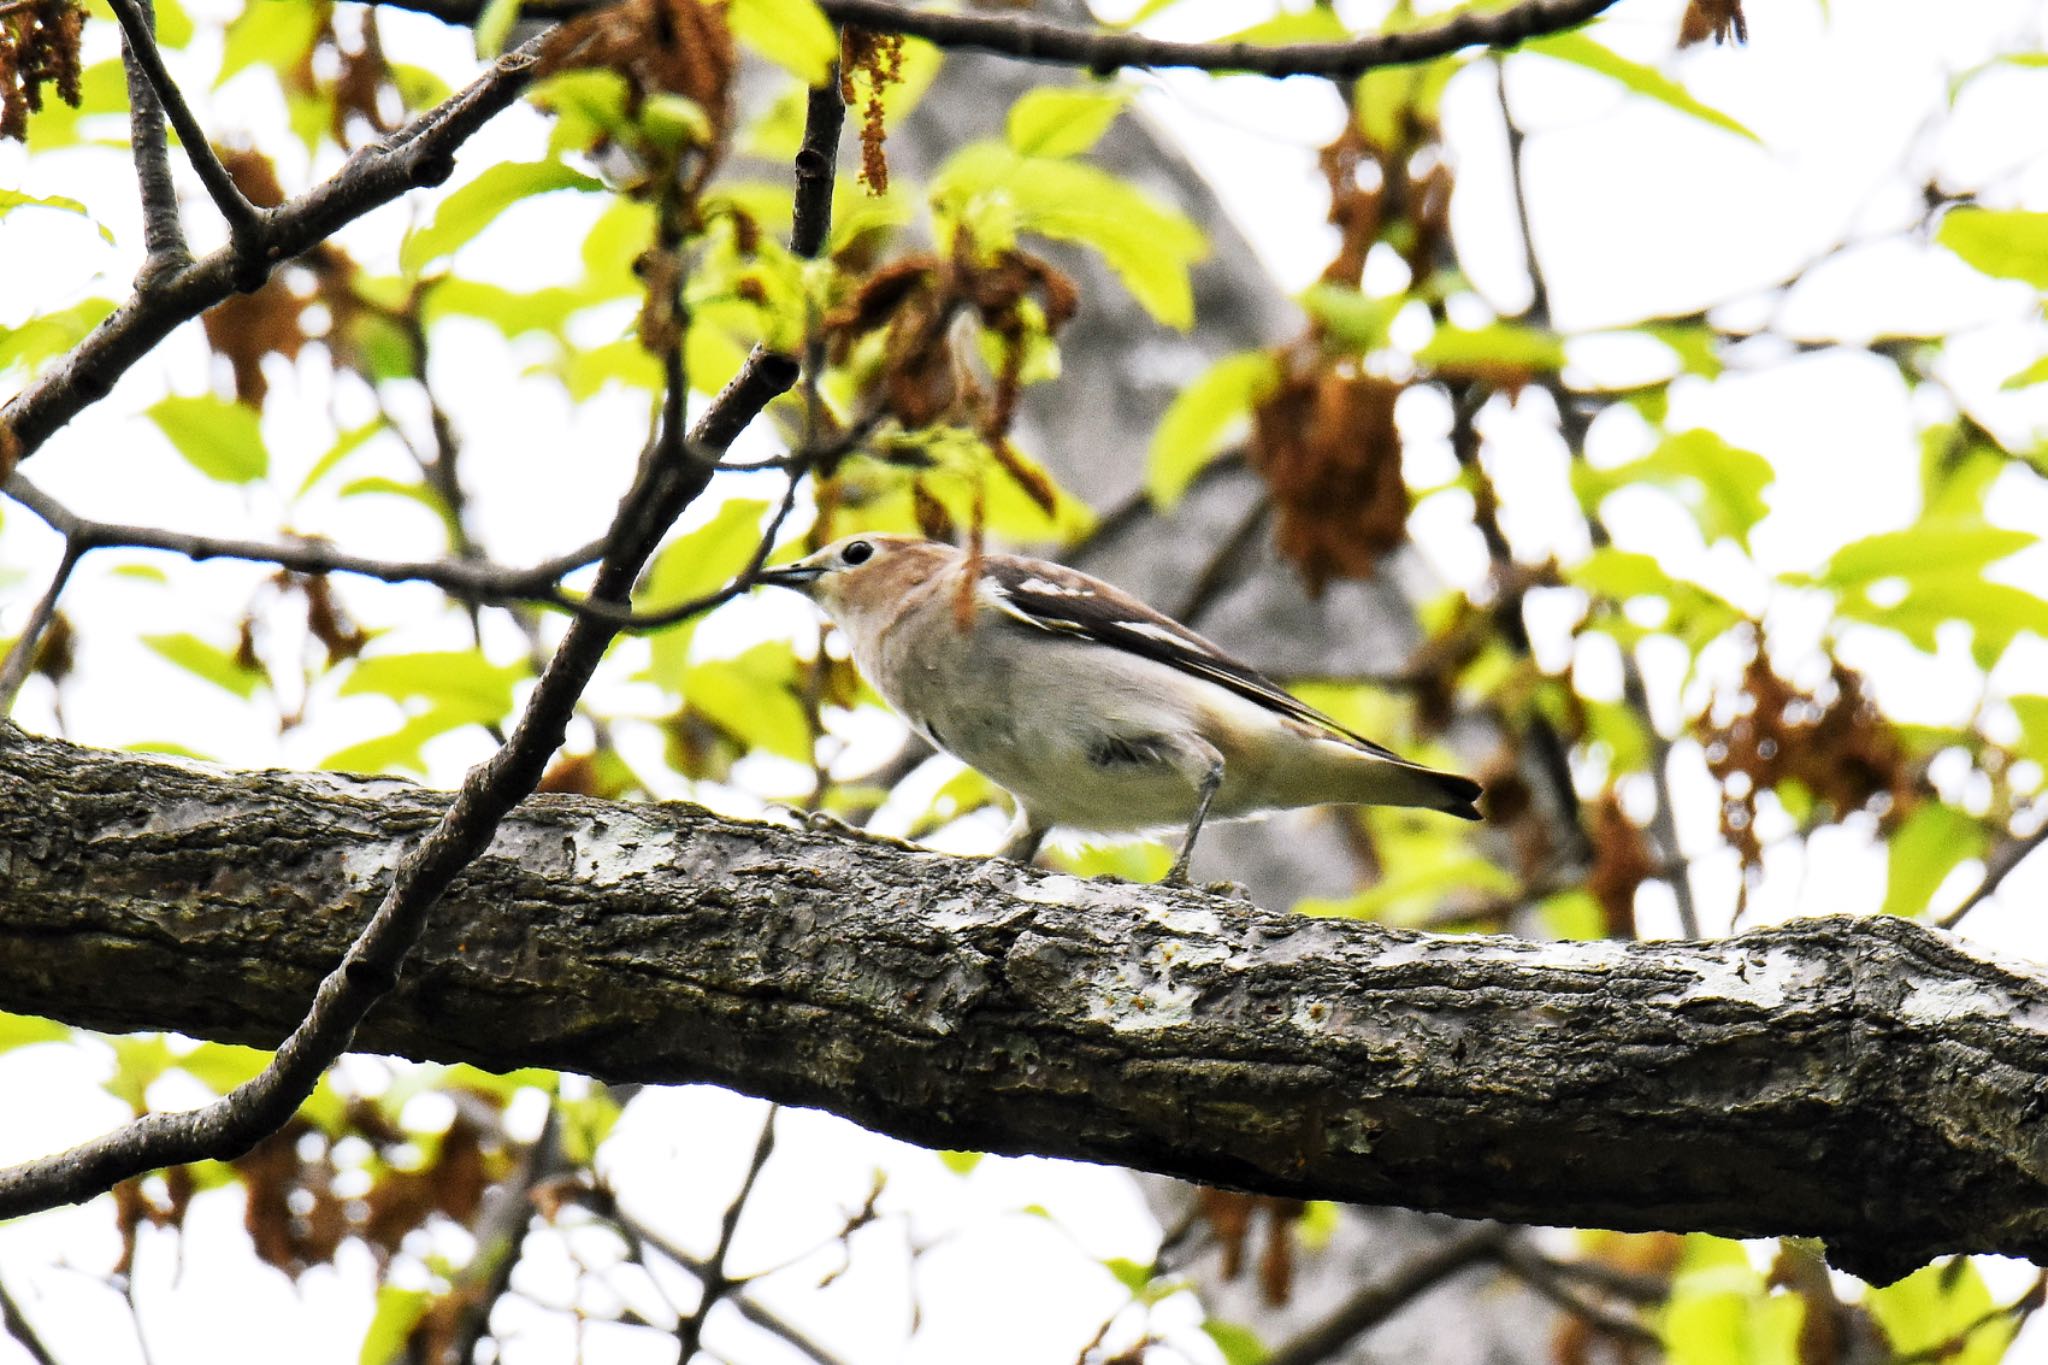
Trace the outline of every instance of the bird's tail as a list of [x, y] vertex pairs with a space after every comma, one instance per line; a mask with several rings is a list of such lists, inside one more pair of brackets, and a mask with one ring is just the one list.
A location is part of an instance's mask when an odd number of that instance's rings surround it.
[[1482, 818], [1475, 804], [1482, 791], [1480, 784], [1470, 778], [1379, 755], [1333, 742], [1316, 746], [1331, 794], [1323, 799], [1361, 804], [1425, 808], [1476, 821]]

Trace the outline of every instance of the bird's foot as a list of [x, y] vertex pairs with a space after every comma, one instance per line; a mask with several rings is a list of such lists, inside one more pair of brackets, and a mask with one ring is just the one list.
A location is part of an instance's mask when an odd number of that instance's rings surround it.
[[911, 851], [923, 851], [920, 846], [907, 840], [865, 829], [829, 812], [786, 806], [777, 806], [796, 822], [809, 831]]

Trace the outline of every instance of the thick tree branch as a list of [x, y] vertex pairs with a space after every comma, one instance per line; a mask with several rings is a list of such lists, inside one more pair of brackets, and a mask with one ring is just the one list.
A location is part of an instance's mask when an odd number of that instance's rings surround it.
[[[1467, 10], [1440, 24], [1406, 31], [1371, 34], [1344, 41], [1266, 45], [1238, 42], [1173, 42], [1136, 34], [1078, 27], [1023, 14], [945, 11], [882, 0], [819, 0], [819, 8], [836, 24], [921, 38], [945, 49], [980, 51], [1019, 60], [1109, 73], [1121, 68], [1187, 68], [1281, 76], [1355, 77], [1372, 68], [1425, 61], [1473, 46], [1505, 46], [1587, 22], [1611, 6], [1616, 0], [1531, 0], [1499, 11]], [[457, 23], [474, 24], [483, 9], [482, 0], [379, 0]], [[524, 0], [520, 13], [528, 18], [567, 18], [596, 7], [597, 0]]]
[[[2048, 1159], [2040, 1118], [2048, 1083], [2048, 974], [1980, 956], [1949, 937], [1894, 917], [1811, 919], [1710, 944], [1542, 943], [1495, 937], [1443, 937], [1271, 913], [1199, 893], [1108, 883], [720, 819], [683, 804], [629, 806], [547, 796], [524, 804], [452, 886], [396, 991], [357, 1033], [355, 1047], [502, 1069], [544, 1064], [620, 1081], [709, 1082], [832, 1111], [913, 1142], [1114, 1162], [1242, 1188], [1536, 1223], [1825, 1237], [1836, 1265], [1883, 1280], [1952, 1250], [2048, 1258]], [[230, 774], [7, 733], [0, 740], [0, 1006], [110, 1030], [158, 1027], [259, 1044], [299, 1019], [308, 990], [352, 940], [392, 867], [451, 799], [398, 782], [312, 774]]]

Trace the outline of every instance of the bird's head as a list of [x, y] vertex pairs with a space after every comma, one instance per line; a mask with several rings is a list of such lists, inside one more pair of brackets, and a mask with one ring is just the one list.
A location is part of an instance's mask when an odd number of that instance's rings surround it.
[[789, 588], [809, 596], [830, 618], [843, 624], [868, 612], [894, 608], [909, 593], [943, 570], [959, 553], [947, 545], [912, 536], [870, 533], [843, 538], [794, 563], [759, 573], [756, 582]]

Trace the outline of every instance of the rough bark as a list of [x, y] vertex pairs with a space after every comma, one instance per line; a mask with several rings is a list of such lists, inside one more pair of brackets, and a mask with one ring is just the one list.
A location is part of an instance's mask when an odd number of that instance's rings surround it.
[[[449, 892], [395, 995], [362, 1026], [357, 1048], [501, 1068], [543, 1064], [621, 1081], [708, 1082], [830, 1111], [922, 1144], [1106, 1161], [1258, 1190], [1532, 1222], [1826, 1237], [1837, 1265], [1883, 1279], [1951, 1250], [2048, 1257], [2048, 976], [1972, 953], [1948, 936], [1893, 918], [1808, 920], [1711, 944], [1556, 943], [1432, 936], [1272, 913], [1214, 896], [1059, 875], [724, 819], [684, 804], [632, 806], [547, 796], [523, 804]], [[372, 905], [389, 870], [449, 798], [396, 781], [284, 772], [236, 773], [81, 748], [0, 729], [0, 1006], [109, 1030], [159, 1028], [260, 1045], [289, 1029]]]

